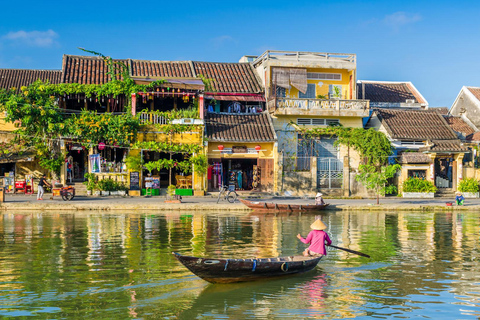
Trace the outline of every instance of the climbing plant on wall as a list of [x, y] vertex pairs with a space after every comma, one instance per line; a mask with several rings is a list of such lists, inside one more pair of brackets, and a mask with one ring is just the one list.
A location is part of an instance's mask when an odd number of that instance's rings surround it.
[[322, 136], [333, 136], [337, 137], [336, 145], [343, 145], [351, 148], [358, 152], [364, 164], [373, 165], [377, 167], [388, 163], [388, 157], [392, 155], [392, 150], [390, 142], [384, 133], [372, 129], [354, 128], [349, 128], [341, 126], [331, 126], [323, 128], [303, 128], [299, 127], [295, 124], [290, 124], [295, 127], [296, 131], [302, 134], [305, 139], [314, 139], [319, 138]]

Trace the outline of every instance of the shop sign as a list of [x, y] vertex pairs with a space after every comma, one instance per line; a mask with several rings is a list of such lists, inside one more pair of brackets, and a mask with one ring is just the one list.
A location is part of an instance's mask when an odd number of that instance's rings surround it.
[[140, 173], [138, 172], [130, 172], [130, 190], [140, 190]]
[[80, 145], [72, 145], [70, 149], [70, 150], [79, 151], [83, 150], [82, 146]]
[[247, 153], [248, 151], [247, 147], [245, 146], [232, 146], [232, 153]]

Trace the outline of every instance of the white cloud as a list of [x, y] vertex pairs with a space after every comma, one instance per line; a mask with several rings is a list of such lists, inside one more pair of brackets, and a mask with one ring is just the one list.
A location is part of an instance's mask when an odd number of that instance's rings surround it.
[[10, 32], [2, 37], [4, 39], [16, 44], [25, 44], [29, 46], [40, 47], [50, 47], [57, 44], [56, 39], [58, 38], [58, 34], [50, 29], [46, 31], [31, 31], [27, 32], [22, 30], [14, 32]]
[[397, 30], [406, 25], [415, 23], [421, 20], [423, 20], [422, 19], [421, 15], [417, 14], [412, 14], [405, 12], [400, 11], [394, 13], [390, 15], [385, 16], [383, 20], [384, 23], [389, 26], [396, 30]]

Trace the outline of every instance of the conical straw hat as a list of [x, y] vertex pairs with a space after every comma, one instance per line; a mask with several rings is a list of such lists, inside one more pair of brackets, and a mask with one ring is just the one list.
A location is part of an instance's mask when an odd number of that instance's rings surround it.
[[319, 219], [318, 219], [313, 223], [312, 223], [310, 227], [312, 228], [310, 229], [317, 230], [323, 230], [327, 228], [325, 224]]

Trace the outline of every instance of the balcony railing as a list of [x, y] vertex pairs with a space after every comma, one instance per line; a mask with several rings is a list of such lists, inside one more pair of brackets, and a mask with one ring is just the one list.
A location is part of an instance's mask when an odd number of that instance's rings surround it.
[[169, 122], [169, 120], [155, 112], [140, 112], [139, 115], [140, 123], [147, 125], [156, 125], [154, 124], [165, 125], [170, 123], [173, 124], [180, 124], [199, 125], [203, 125], [204, 123], [202, 119], [189, 118], [175, 119], [174, 119]]
[[369, 109], [369, 100], [351, 100], [329, 99], [312, 99], [290, 98], [276, 98], [268, 101], [268, 110], [271, 112], [280, 111], [278, 112], [300, 110], [309, 111], [313, 111], [315, 110], [320, 111], [324, 110], [339, 111], [343, 110], [348, 111], [348, 110], [357, 111], [365, 111]]

